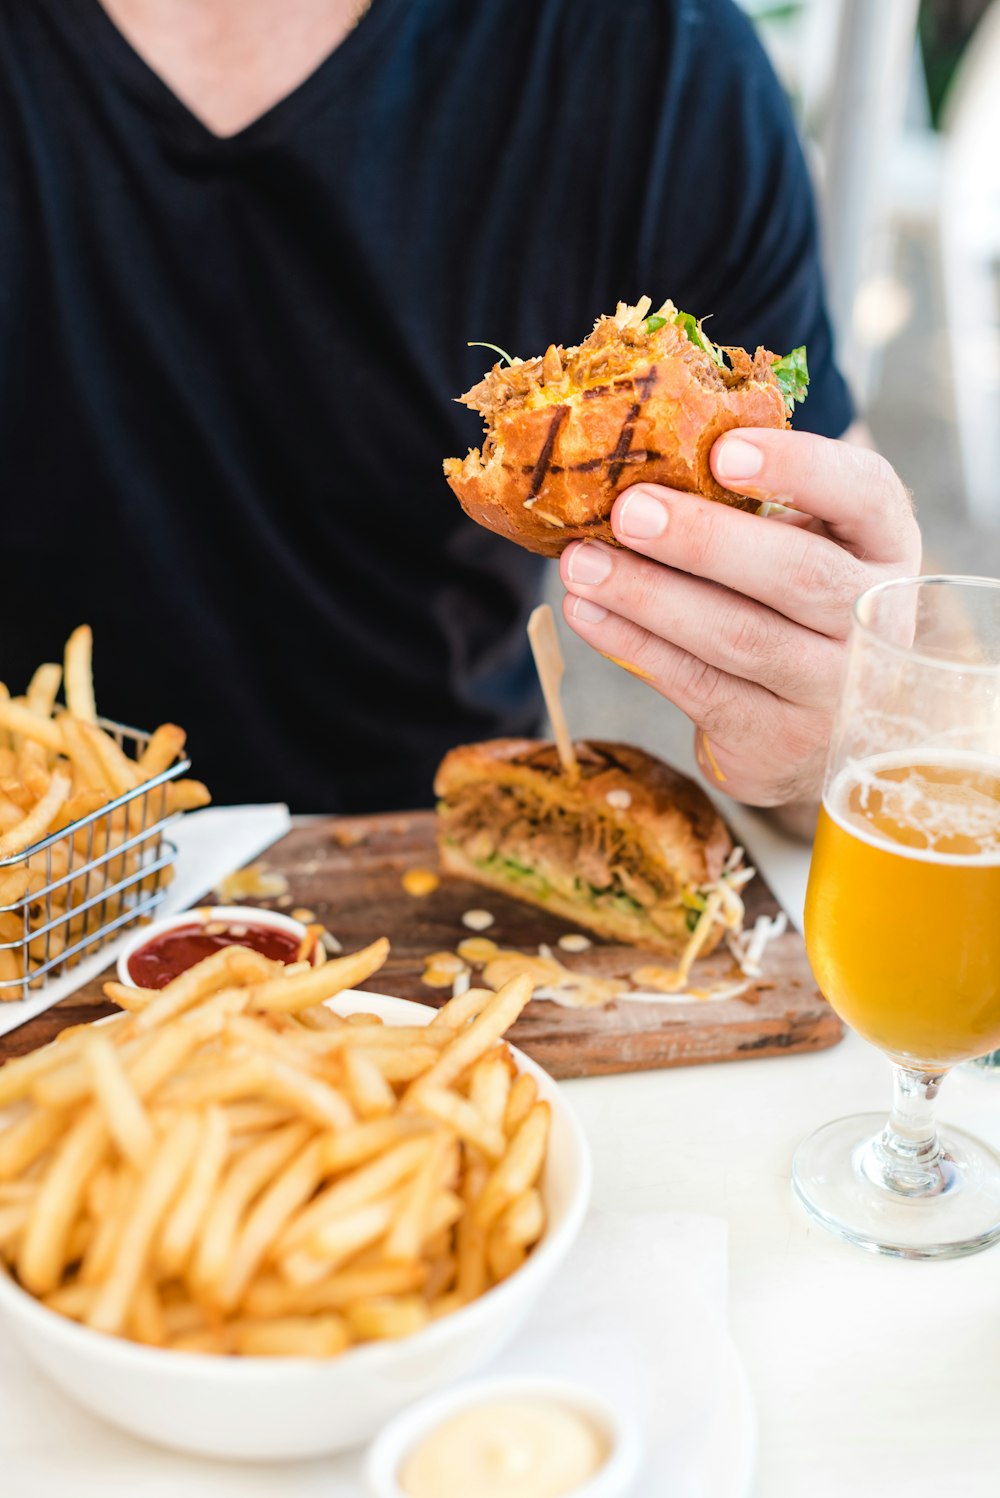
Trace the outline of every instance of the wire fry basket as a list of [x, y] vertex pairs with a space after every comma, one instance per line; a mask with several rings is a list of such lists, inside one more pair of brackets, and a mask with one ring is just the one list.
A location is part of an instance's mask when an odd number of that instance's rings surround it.
[[[163, 833], [181, 813], [167, 810], [167, 784], [190, 770], [190, 761], [184, 757], [159, 774], [0, 862], [0, 913], [0, 1000], [19, 1000], [44, 987], [48, 978], [62, 975], [113, 937], [152, 912], [164, 898], [177, 848]], [[97, 722], [129, 757], [138, 759], [152, 735], [100, 718]]]

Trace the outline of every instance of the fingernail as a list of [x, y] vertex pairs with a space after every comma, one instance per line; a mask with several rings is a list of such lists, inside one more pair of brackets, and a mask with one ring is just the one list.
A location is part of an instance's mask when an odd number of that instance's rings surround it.
[[735, 481], [748, 480], [758, 475], [763, 465], [764, 457], [762, 450], [742, 438], [730, 437], [722, 441], [716, 450], [715, 461], [716, 476], [720, 479]]
[[567, 574], [570, 582], [587, 585], [596, 585], [604, 582], [611, 573], [612, 563], [608, 550], [593, 543], [583, 542], [570, 553], [567, 565]]
[[577, 597], [573, 601], [571, 607], [571, 613], [573, 617], [585, 623], [599, 623], [607, 616], [607, 609], [589, 600]]
[[640, 489], [629, 492], [622, 505], [618, 515], [618, 529], [623, 535], [635, 539], [653, 539], [662, 535], [667, 526], [668, 516], [666, 508], [662, 502]]

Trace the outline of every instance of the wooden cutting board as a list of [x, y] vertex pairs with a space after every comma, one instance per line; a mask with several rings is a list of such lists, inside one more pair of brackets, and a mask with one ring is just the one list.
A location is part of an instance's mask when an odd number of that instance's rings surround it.
[[[461, 922], [465, 911], [486, 908], [495, 918], [486, 934], [499, 945], [534, 954], [547, 943], [566, 966], [605, 977], [622, 977], [643, 964], [664, 962], [654, 953], [596, 943], [579, 956], [558, 949], [558, 938], [575, 928], [540, 910], [462, 880], [443, 879], [437, 889], [422, 898], [407, 894], [401, 879], [408, 869], [437, 869], [432, 812], [312, 821], [297, 827], [258, 862], [289, 881], [283, 908], [311, 910], [349, 951], [385, 934], [393, 944], [388, 964], [364, 987], [438, 1006], [449, 994], [423, 984], [424, 960], [430, 953], [451, 950], [472, 933]], [[815, 987], [800, 934], [790, 931], [768, 944], [762, 974], [740, 998], [647, 1004], [618, 999], [604, 1008], [570, 1009], [548, 1001], [532, 1001], [510, 1038], [556, 1077], [572, 1077], [812, 1051], [832, 1045], [842, 1037], [842, 1025]], [[0, 1042], [0, 1059], [40, 1046], [64, 1026], [110, 1012], [98, 980]], [[702, 989], [732, 970], [731, 959], [725, 949], [695, 963], [691, 985]], [[778, 905], [760, 874], [744, 891], [749, 926], [759, 914], [777, 914]], [[273, 898], [251, 902], [274, 907]]]

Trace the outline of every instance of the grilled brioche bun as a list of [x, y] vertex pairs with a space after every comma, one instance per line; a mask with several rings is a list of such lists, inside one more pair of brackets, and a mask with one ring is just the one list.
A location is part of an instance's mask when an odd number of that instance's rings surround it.
[[624, 488], [645, 481], [682, 489], [747, 510], [756, 510], [759, 503], [718, 484], [710, 470], [709, 455], [720, 434], [739, 426], [782, 428], [788, 424], [789, 401], [773, 369], [778, 358], [760, 347], [752, 358], [743, 349], [727, 349], [728, 365], [694, 321], [668, 303], [648, 319], [646, 297], [635, 308], [620, 304], [614, 317], [600, 317], [591, 335], [576, 348], [551, 345], [543, 357], [497, 365], [460, 400], [483, 415], [487, 427], [483, 447], [444, 462], [445, 477], [468, 515], [487, 528], [539, 554], [556, 557], [573, 539], [596, 538], [617, 545], [608, 520], [615, 498]]
[[[694, 782], [643, 750], [627, 745], [597, 741], [577, 742], [580, 779], [573, 781], [563, 774], [555, 745], [538, 740], [502, 739], [456, 747], [441, 762], [435, 781], [440, 858], [443, 870], [519, 898], [589, 929], [608, 940], [643, 946], [674, 956], [684, 948], [705, 901], [703, 891], [720, 880], [733, 847], [727, 829], [702, 790]], [[700, 948], [705, 953], [716, 944], [725, 927], [714, 927]]]

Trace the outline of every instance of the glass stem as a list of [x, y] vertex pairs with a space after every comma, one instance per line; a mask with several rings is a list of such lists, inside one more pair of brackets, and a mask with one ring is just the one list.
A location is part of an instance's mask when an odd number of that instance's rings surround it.
[[922, 1197], [940, 1194], [949, 1187], [951, 1172], [941, 1150], [935, 1128], [934, 1111], [935, 1101], [944, 1073], [918, 1071], [893, 1062], [894, 1097], [890, 1116], [880, 1136], [871, 1142], [862, 1165], [866, 1175], [887, 1190], [910, 1197]]

